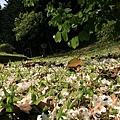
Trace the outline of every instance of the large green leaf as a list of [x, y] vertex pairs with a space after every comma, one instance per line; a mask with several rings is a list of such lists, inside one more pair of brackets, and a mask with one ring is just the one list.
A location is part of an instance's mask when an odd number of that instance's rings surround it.
[[79, 11], [77, 14], [80, 19], [83, 15], [82, 11]]
[[58, 31], [55, 36], [55, 41], [57, 42], [61, 42], [61, 32]]
[[66, 31], [64, 31], [66, 30], [62, 31], [62, 36], [65, 41], [68, 41], [68, 35]]
[[71, 42], [71, 46], [75, 49], [78, 45], [79, 47], [79, 40], [77, 35], [76, 37], [72, 38]]
[[49, 25], [57, 26], [61, 19], [61, 16], [58, 14], [57, 14], [49, 21]]
[[86, 40], [86, 41], [90, 39], [90, 37], [89, 33], [88, 33], [85, 31], [81, 31], [80, 33], [79, 31], [78, 37], [80, 41], [82, 41]]
[[68, 20], [66, 20], [63, 25], [64, 30], [68, 32], [70, 32], [70, 25]]

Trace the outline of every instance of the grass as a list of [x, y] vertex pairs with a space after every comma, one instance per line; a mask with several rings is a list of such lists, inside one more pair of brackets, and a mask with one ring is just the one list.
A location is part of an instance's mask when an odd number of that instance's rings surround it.
[[[93, 44], [81, 49], [73, 50], [72, 51], [60, 54], [56, 54], [42, 58], [41, 57], [31, 58], [33, 59], [28, 61], [10, 62], [6, 65], [8, 66], [1, 67], [0, 72], [0, 97], [1, 103], [0, 101], [1, 110], [0, 117], [9, 118], [6, 120], [12, 120], [14, 116], [7, 115], [2, 113], [9, 112], [14, 112], [17, 117], [21, 120], [27, 119], [22, 116], [19, 111], [22, 110], [24, 115], [28, 120], [28, 115], [32, 120], [36, 120], [30, 113], [34, 111], [30, 109], [32, 104], [37, 105], [37, 108], [41, 108], [38, 116], [36, 114], [37, 120], [40, 120], [43, 118], [43, 120], [101, 120], [99, 119], [106, 120], [111, 120], [109, 119], [119, 120], [120, 116], [120, 102], [119, 98], [120, 98], [119, 94], [120, 86], [120, 60], [119, 56], [120, 50], [120, 45], [115, 42], [107, 42], [103, 43], [97, 43]], [[69, 60], [75, 57], [77, 57], [83, 60], [83, 64], [80, 69], [81, 70], [75, 71], [71, 71], [66, 67]], [[61, 64], [59, 63], [64, 63], [64, 66], [56, 66]], [[20, 105], [26, 105], [24, 110]], [[118, 56], [115, 59], [114, 56], [116, 55]], [[6, 111], [2, 109], [6, 107]], [[109, 57], [109, 52], [110, 54], [111, 57]]]
[[68, 61], [73, 58], [75, 57], [85, 59], [90, 59], [92, 57], [97, 55], [102, 56], [106, 56], [110, 53], [112, 55], [116, 55], [120, 54], [120, 42], [110, 41], [108, 41], [104, 42], [101, 41], [97, 42], [93, 44], [91, 44], [86, 47], [84, 47], [80, 49], [72, 50], [68, 52], [57, 54], [51, 55], [53, 56], [49, 55], [51, 56], [47, 56], [44, 58], [38, 57], [34, 57], [33, 60], [40, 59], [46, 61], [50, 61], [55, 62], [53, 61], [57, 62], [56, 61], [62, 62], [66, 62], [66, 60]]

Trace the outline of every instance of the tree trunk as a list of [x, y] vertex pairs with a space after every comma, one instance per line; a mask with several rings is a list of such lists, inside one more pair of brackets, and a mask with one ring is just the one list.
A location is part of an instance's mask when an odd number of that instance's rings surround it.
[[49, 38], [47, 32], [46, 34], [48, 43], [49, 49], [50, 47], [50, 51], [53, 55], [53, 49]]

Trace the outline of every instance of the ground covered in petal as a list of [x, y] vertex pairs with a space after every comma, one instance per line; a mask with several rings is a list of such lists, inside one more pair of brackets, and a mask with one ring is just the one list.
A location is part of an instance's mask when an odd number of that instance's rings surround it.
[[[113, 120], [120, 120], [120, 59], [119, 55], [117, 56], [111, 56], [110, 54], [106, 56], [96, 56], [89, 59], [85, 57], [81, 58], [83, 62], [82, 66], [77, 70], [74, 67], [72, 70], [67, 67], [67, 65], [70, 59], [66, 59], [66, 57], [62, 57], [62, 63], [61, 58], [57, 59], [56, 57], [55, 62], [47, 62], [39, 59], [32, 61], [10, 62], [0, 68], [0, 103], [1, 109], [0, 117], [4, 117], [4, 120], [11, 120], [14, 115], [15, 120], [19, 119], [20, 120], [28, 119], [29, 120], [32, 112], [31, 112], [34, 107], [38, 108], [38, 111], [41, 110], [41, 113], [37, 112], [37, 115], [31, 120]], [[10, 114], [5, 115], [9, 112], [15, 112], [11, 118]], [[26, 114], [26, 118], [22, 117], [21, 111]], [[15, 108], [18, 112], [13, 111]]]

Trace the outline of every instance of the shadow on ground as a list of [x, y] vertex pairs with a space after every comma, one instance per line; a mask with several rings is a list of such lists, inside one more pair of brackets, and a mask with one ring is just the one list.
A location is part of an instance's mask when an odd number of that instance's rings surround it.
[[25, 56], [16, 56], [12, 55], [14, 56], [4, 55], [0, 55], [0, 63], [6, 63], [11, 61], [12, 62], [24, 60], [28, 60], [29, 59]]

